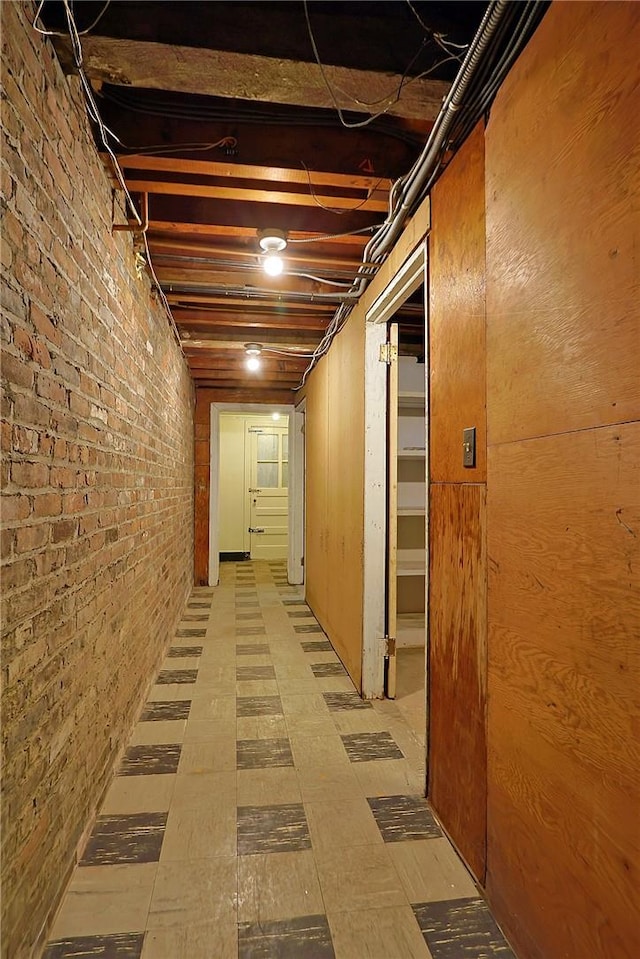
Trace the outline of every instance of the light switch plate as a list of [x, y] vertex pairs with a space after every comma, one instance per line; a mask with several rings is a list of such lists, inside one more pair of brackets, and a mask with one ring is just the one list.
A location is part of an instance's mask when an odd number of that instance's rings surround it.
[[468, 468], [474, 468], [476, 464], [476, 427], [463, 429], [463, 467]]

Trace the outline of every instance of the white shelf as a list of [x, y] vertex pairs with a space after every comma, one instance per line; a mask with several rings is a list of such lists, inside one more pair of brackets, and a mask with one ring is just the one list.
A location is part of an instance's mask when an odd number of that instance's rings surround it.
[[397, 513], [398, 517], [405, 516], [425, 516], [426, 512], [425, 508], [417, 508], [398, 508]]
[[424, 408], [425, 404], [425, 392], [409, 391], [400, 391], [398, 394], [398, 404], [399, 408]]
[[424, 549], [398, 549], [396, 571], [398, 576], [425, 576], [426, 555]]
[[397, 454], [399, 459], [424, 459], [426, 455], [426, 449], [422, 448], [416, 449], [399, 449]]

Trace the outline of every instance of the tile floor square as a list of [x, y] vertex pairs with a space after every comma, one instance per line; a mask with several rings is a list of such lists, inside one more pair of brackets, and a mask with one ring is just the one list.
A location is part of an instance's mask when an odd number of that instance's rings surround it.
[[103, 936], [85, 936], [66, 939], [50, 943], [45, 952], [43, 959], [89, 959], [140, 959], [144, 940], [144, 933], [126, 933]]
[[238, 860], [238, 921], [243, 922], [261, 922], [321, 914], [325, 911], [312, 850], [295, 852], [242, 856]]
[[197, 669], [183, 669], [179, 670], [161, 670], [158, 675], [155, 683], [159, 685], [191, 684], [196, 682], [198, 671]]
[[352, 734], [343, 734], [341, 738], [349, 758], [353, 762], [364, 762], [381, 759], [403, 759], [404, 755], [395, 742], [390, 734], [386, 732], [364, 732]]
[[331, 692], [322, 694], [326, 703], [330, 710], [368, 710], [372, 709], [371, 702], [364, 700], [355, 692], [339, 692], [335, 693]]
[[[424, 941], [417, 923], [414, 919], [410, 906], [405, 904], [396, 906], [352, 911], [337, 911], [327, 914], [337, 959], [360, 959], [365, 956], [369, 959], [433, 959]], [[455, 959], [467, 959], [460, 952]]]
[[322, 628], [316, 623], [311, 624], [299, 625], [294, 625], [294, 631], [299, 634], [310, 633], [323, 633]]
[[282, 714], [282, 704], [279, 696], [264, 696], [260, 697], [238, 697], [236, 705], [237, 716], [240, 717]]
[[238, 959], [306, 959], [335, 959], [329, 926], [325, 915], [315, 915], [275, 921], [251, 923], [240, 923], [238, 927]]
[[483, 900], [478, 898], [449, 901], [413, 904], [413, 910], [425, 940], [434, 959], [458, 959], [463, 956], [467, 959], [516, 959], [512, 951]]
[[255, 680], [276, 679], [275, 671], [273, 665], [238, 665], [236, 668], [236, 679], [239, 681]]
[[156, 745], [140, 745], [128, 747], [117, 772], [117, 776], [128, 776], [151, 775], [175, 773], [177, 770], [182, 746], [178, 744], [158, 744]]
[[384, 841], [390, 843], [411, 840], [434, 839], [442, 836], [442, 832], [425, 799], [414, 795], [393, 795], [378, 797], [369, 797], [368, 802], [379, 828]]
[[118, 864], [106, 866], [88, 866], [75, 869], [51, 931], [51, 941], [84, 936], [119, 934], [144, 931], [153, 889], [159, 867], [158, 863]]
[[348, 676], [341, 662], [329, 662], [325, 663], [315, 663], [310, 665], [314, 676], [319, 678], [333, 676]]
[[342, 849], [317, 853], [316, 859], [320, 883], [327, 914], [334, 912], [347, 912], [373, 908], [407, 905], [407, 900], [402, 885], [384, 844], [376, 844], [350, 847], [347, 856]]
[[181, 701], [155, 701], [146, 704], [140, 718], [140, 722], [171, 721], [184, 720], [188, 719], [191, 706], [191, 700], [185, 700]]
[[169, 649], [167, 654], [168, 658], [195, 657], [200, 657], [203, 651], [203, 646], [174, 646]]
[[415, 840], [388, 843], [386, 847], [404, 888], [410, 903], [420, 903], [449, 900], [460, 898], [477, 898], [478, 892], [470, 874], [445, 837], [431, 839]]
[[248, 636], [253, 636], [266, 635], [266, 628], [263, 626], [255, 626], [242, 623], [238, 623], [236, 627], [236, 634], [243, 637]]
[[238, 806], [237, 818], [238, 856], [299, 851], [310, 848], [311, 842], [303, 804], [283, 804], [272, 806]]
[[327, 639], [322, 641], [305, 641], [301, 643], [302, 648], [306, 653], [310, 653], [320, 651], [329, 651], [333, 652], [333, 648], [331, 644]]
[[293, 766], [293, 759], [290, 742], [286, 737], [277, 739], [266, 739], [238, 740], [237, 745], [237, 769], [249, 769], [271, 767]]
[[269, 654], [270, 648], [267, 643], [238, 643], [236, 646], [236, 653], [238, 656], [253, 655]]
[[141, 812], [125, 815], [98, 816], [95, 824], [79, 863], [82, 866], [110, 865], [117, 863], [145, 863], [158, 861], [160, 854], [167, 817], [166, 813]]

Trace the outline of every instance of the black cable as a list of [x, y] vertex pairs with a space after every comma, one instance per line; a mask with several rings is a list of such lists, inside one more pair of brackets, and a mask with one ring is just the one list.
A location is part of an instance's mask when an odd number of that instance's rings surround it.
[[[286, 114], [274, 110], [261, 112], [238, 105], [231, 107], [184, 101], [178, 105], [154, 96], [154, 102], [144, 101], [144, 95], [105, 83], [98, 94], [101, 98], [129, 111], [147, 116], [156, 116], [171, 119], [208, 123], [212, 122], [240, 124], [259, 124], [273, 126], [303, 126], [335, 128], [341, 126], [332, 111], [319, 109], [311, 111], [287, 110]], [[369, 127], [372, 131], [400, 141], [414, 147], [422, 142], [420, 136], [379, 118]]]

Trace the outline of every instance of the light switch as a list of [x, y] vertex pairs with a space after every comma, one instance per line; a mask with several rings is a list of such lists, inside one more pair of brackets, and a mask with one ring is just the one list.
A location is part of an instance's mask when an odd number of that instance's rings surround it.
[[463, 467], [468, 468], [474, 468], [476, 464], [476, 427], [463, 429]]

